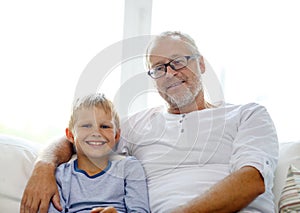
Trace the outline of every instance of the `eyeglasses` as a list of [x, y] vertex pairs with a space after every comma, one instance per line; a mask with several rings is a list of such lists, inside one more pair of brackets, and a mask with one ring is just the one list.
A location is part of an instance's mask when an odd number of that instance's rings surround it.
[[188, 63], [189, 60], [192, 59], [199, 57], [198, 53], [197, 55], [185, 56], [181, 56], [176, 58], [165, 64], [161, 64], [157, 66], [156, 66], [148, 71], [148, 75], [152, 77], [153, 79], [157, 79], [166, 75], [167, 71], [167, 67], [170, 66], [173, 70], [178, 71], [181, 69], [186, 67]]

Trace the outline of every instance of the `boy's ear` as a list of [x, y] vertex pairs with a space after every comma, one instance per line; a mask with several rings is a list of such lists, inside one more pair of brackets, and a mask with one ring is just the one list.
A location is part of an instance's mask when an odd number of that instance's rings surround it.
[[115, 141], [116, 143], [119, 142], [121, 133], [121, 131], [122, 130], [118, 129], [116, 131], [115, 137]]
[[68, 128], [67, 127], [65, 131], [67, 139], [71, 142], [74, 143], [74, 137], [72, 131]]

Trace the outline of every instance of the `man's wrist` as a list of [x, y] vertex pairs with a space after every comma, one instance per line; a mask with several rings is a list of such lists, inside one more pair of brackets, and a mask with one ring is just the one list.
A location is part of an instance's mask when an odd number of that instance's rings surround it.
[[39, 169], [44, 170], [44, 168], [47, 172], [47, 170], [51, 171], [55, 171], [55, 170], [57, 166], [54, 162], [51, 162], [40, 159], [37, 159], [35, 163], [34, 169], [35, 168], [37, 170], [41, 170]]

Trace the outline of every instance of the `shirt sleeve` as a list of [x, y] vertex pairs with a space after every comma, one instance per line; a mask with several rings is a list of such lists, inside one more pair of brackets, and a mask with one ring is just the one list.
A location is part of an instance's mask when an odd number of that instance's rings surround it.
[[127, 157], [125, 167], [124, 166], [125, 172], [125, 202], [127, 210], [128, 213], [146, 213], [150, 212], [148, 193], [146, 179], [144, 171], [142, 166], [138, 160], [136, 158], [132, 157]]
[[233, 153], [230, 164], [232, 172], [237, 170], [245, 166], [251, 166], [256, 168], [261, 174], [264, 179], [265, 186], [270, 190], [273, 185], [274, 173], [277, 165], [278, 157], [278, 141], [276, 131], [272, 120], [270, 116], [265, 107], [257, 104], [249, 104], [242, 107], [241, 111], [240, 122], [238, 127], [238, 131], [233, 145]]

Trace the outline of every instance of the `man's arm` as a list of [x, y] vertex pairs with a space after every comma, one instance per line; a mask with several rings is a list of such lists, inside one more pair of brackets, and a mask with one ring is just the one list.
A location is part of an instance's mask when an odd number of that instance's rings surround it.
[[71, 143], [64, 137], [62, 137], [52, 143], [45, 149], [43, 151], [37, 160], [34, 167], [33, 171], [24, 191], [20, 207], [20, 213], [37, 213], [39, 209], [40, 213], [47, 213], [50, 201], [51, 199], [56, 209], [61, 210], [59, 199], [59, 195], [56, 183], [55, 174], [55, 170], [58, 165], [69, 160], [73, 153], [73, 148]]
[[177, 208], [172, 211], [172, 213], [205, 213], [212, 212], [221, 213], [236, 212], [244, 208], [256, 198], [260, 194], [264, 193], [265, 189], [264, 182], [262, 177], [259, 171], [253, 167], [249, 166], [245, 166], [231, 174], [227, 177], [212, 187], [212, 188], [202, 195], [194, 199], [185, 205]]

